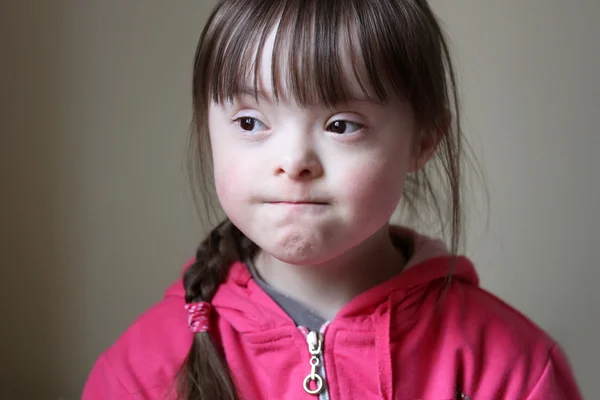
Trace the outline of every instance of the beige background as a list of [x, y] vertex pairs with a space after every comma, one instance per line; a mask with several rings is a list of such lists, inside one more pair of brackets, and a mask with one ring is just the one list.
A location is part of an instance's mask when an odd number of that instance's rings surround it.
[[[0, 318], [0, 398], [76, 400], [94, 359], [148, 306], [159, 299], [162, 291], [176, 276], [183, 262], [192, 255], [203, 230], [195, 214], [183, 169], [190, 110], [190, 72], [195, 45], [212, 1], [15, 1], [0, 1], [0, 191]], [[598, 117], [600, 92], [600, 2], [593, 0], [454, 0], [434, 0], [434, 6], [446, 24], [458, 61], [464, 99], [467, 132], [485, 167], [492, 202], [489, 229], [478, 206], [470, 208], [468, 253], [474, 257], [485, 285], [521, 309], [564, 344], [587, 399], [597, 397], [600, 323], [600, 270], [598, 264], [599, 214], [595, 206], [600, 198]]]

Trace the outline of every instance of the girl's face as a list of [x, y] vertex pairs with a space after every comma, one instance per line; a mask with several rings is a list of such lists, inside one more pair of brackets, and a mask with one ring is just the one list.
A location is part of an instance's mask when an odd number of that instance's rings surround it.
[[267, 42], [261, 56], [258, 102], [251, 89], [238, 95], [234, 101], [221, 104], [213, 103], [209, 111], [209, 127], [213, 158], [216, 189], [222, 207], [232, 222], [265, 252], [286, 263], [303, 265], [324, 263], [337, 257], [368, 239], [387, 224], [401, 197], [405, 175], [419, 163], [413, 155], [413, 139], [417, 133], [413, 113], [409, 104], [396, 99], [384, 105], [362, 99], [361, 92], [349, 60], [341, 60], [348, 87], [356, 96], [355, 100], [329, 108], [317, 104], [303, 108], [286, 95], [285, 84], [280, 82], [280, 101], [274, 101], [271, 83], [271, 60], [273, 37]]

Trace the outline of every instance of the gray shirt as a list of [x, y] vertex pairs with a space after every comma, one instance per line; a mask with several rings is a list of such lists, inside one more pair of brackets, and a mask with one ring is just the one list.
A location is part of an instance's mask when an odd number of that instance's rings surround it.
[[[288, 315], [298, 326], [305, 327], [312, 331], [320, 331], [321, 328], [327, 321], [313, 310], [278, 291], [265, 282], [258, 274], [252, 260], [248, 260], [246, 263], [253, 278], [256, 282]], [[396, 248], [404, 254], [407, 260], [411, 257], [413, 252], [411, 239], [396, 237], [392, 236], [392, 240]]]
[[321, 328], [327, 321], [311, 309], [280, 292], [266, 283], [259, 275], [252, 261], [247, 261], [246, 263], [252, 276], [258, 285], [285, 311], [296, 324], [296, 325], [305, 327], [312, 331], [320, 331]]

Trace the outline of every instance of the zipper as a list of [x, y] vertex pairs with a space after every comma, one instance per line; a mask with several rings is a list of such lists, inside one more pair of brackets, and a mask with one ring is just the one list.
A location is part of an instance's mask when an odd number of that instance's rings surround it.
[[327, 387], [327, 383], [324, 365], [323, 348], [325, 330], [328, 324], [324, 324], [320, 331], [311, 331], [307, 332], [306, 328], [301, 329], [306, 337], [310, 358], [309, 362], [310, 366], [310, 371], [303, 382], [303, 388], [309, 395], [318, 396], [318, 400], [328, 400], [330, 399]]
[[[298, 327], [305, 336], [307, 341], [310, 358], [309, 362], [310, 366], [310, 372], [305, 378], [303, 382], [303, 388], [309, 395], [318, 396], [318, 400], [330, 400], [327, 384], [327, 380], [324, 363], [323, 347], [324, 343], [324, 335], [329, 323], [325, 323], [319, 331], [309, 331], [304, 327]], [[457, 391], [458, 400], [471, 400], [471, 397], [460, 391]]]

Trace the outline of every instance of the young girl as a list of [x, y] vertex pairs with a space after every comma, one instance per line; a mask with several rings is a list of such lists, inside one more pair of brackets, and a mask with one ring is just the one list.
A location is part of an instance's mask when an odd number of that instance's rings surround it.
[[[463, 150], [454, 77], [447, 46], [437, 21], [425, 0], [224, 0], [219, 3], [201, 36], [195, 59], [193, 83], [195, 134], [205, 183], [213, 176], [217, 196], [228, 218], [211, 232], [186, 268], [183, 278], [166, 291], [165, 299], [149, 310], [97, 361], [84, 390], [83, 399], [345, 399], [581, 399], [567, 361], [555, 342], [525, 317], [478, 286], [478, 279], [470, 260], [456, 254], [461, 233], [461, 158]], [[416, 211], [423, 204], [442, 218], [447, 203], [447, 219], [440, 222], [451, 233], [449, 247], [404, 227], [390, 225], [389, 220], [397, 207]]]

